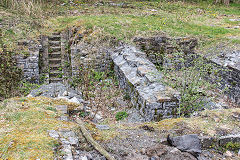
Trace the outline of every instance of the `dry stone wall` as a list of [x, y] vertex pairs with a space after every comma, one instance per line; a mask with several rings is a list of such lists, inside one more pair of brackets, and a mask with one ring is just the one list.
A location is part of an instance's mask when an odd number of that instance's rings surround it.
[[[66, 84], [71, 72], [71, 66], [70, 55], [68, 52], [68, 43], [71, 37], [71, 32], [69, 30], [59, 33], [54, 33], [50, 36], [44, 36], [46, 35], [41, 35], [38, 42], [28, 41], [19, 41], [19, 45], [23, 46], [28, 47], [28, 53], [24, 54], [18, 55], [17, 60], [17, 66], [22, 69], [24, 74], [23, 79], [32, 83], [42, 83], [61, 82]], [[51, 75], [55, 76], [56, 73], [58, 77], [51, 77]]]
[[111, 56], [113, 60], [115, 73], [118, 78], [120, 87], [126, 90], [131, 98], [131, 103], [139, 110], [141, 115], [145, 118], [146, 121], [150, 121], [153, 120], [158, 121], [164, 118], [168, 118], [172, 117], [176, 114], [176, 110], [178, 106], [178, 93], [172, 89], [164, 85], [161, 81], [162, 76], [160, 72], [158, 72], [156, 68], [152, 62], [147, 59], [146, 54], [132, 46], [124, 45], [117, 49], [112, 52]]
[[146, 52], [147, 56], [148, 59], [153, 63], [157, 65], [162, 65], [167, 62], [164, 62], [163, 57], [164, 55], [174, 53], [172, 52], [177, 52], [182, 51], [189, 54], [190, 53], [194, 52], [194, 49], [197, 45], [198, 44], [197, 39], [193, 38], [171, 38], [164, 36], [157, 36], [155, 37], [151, 37], [147, 38], [139, 37], [134, 38], [133, 42], [135, 42], [136, 46], [145, 52]]
[[23, 73], [23, 78], [27, 81], [33, 83], [39, 83], [39, 48], [40, 48], [39, 44], [35, 43], [31, 41], [27, 42], [26, 41], [24, 42], [19, 42], [19, 46], [20, 45], [28, 47], [28, 54], [21, 54], [17, 56], [17, 66], [22, 69]]
[[111, 59], [109, 51], [106, 48], [98, 46], [97, 47], [91, 44], [86, 43], [84, 42], [80, 42], [80, 43], [72, 45], [71, 48], [71, 58], [72, 72], [72, 76], [76, 76], [79, 74], [79, 70], [81, 66], [88, 67], [92, 68], [99, 71], [108, 71], [106, 70], [110, 69], [112, 60]]
[[208, 77], [213, 77], [208, 79], [214, 83], [218, 82], [220, 89], [226, 89], [225, 93], [227, 94], [230, 99], [238, 105], [240, 106], [240, 50], [236, 50], [234, 51], [228, 52], [222, 56], [215, 56], [214, 58], [206, 57], [208, 63], [211, 63], [214, 68], [220, 71], [216, 74], [217, 73], [213, 73], [211, 74], [213, 75]]

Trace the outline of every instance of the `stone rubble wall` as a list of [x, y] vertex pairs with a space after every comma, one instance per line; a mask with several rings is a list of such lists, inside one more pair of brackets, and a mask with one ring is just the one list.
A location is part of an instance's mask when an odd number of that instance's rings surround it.
[[40, 83], [49, 83], [49, 73], [48, 75], [49, 69], [49, 58], [48, 53], [49, 55], [48, 50], [49, 50], [48, 43], [48, 36], [46, 36], [42, 35], [40, 38], [41, 39], [40, 41], [41, 47], [39, 51], [39, 57], [40, 57], [39, 59], [40, 69], [39, 71], [40, 77], [46, 77], [44, 78], [40, 78]]
[[22, 68], [23, 74], [23, 79], [24, 79], [29, 82], [34, 83], [39, 83], [39, 49], [39, 45], [36, 43], [30, 41], [30, 42], [19, 43], [19, 45], [23, 45], [28, 47], [28, 55], [25, 55], [21, 54], [17, 56], [17, 65], [21, 70]]
[[211, 80], [209, 77], [209, 81], [210, 81], [213, 83], [219, 82], [217, 83], [220, 84], [220, 89], [227, 89], [225, 92], [226, 95], [234, 102], [238, 105], [240, 106], [240, 50], [239, 50], [231, 53], [229, 53], [223, 57], [218, 57], [220, 56], [213, 58], [207, 58], [207, 63], [211, 63], [211, 64], [216, 67], [214, 68], [220, 70], [217, 74], [212, 73]]
[[113, 60], [115, 73], [119, 81], [120, 87], [124, 89], [128, 93], [131, 98], [131, 104], [139, 110], [141, 115], [145, 118], [146, 121], [151, 121], [153, 120], [158, 121], [164, 118], [169, 118], [175, 116], [177, 111], [178, 103], [177, 97], [179, 93], [161, 83], [162, 75], [157, 70], [153, 63], [147, 59], [146, 54], [136, 49], [135, 47], [125, 45], [112, 52], [111, 56]]
[[94, 45], [83, 42], [78, 43], [80, 44], [75, 44], [71, 46], [71, 58], [72, 72], [72, 76], [77, 76], [79, 73], [80, 66], [89, 67], [99, 71], [107, 71], [109, 68], [110, 70], [112, 59], [111, 61], [110, 55], [107, 49], [97, 46], [99, 47], [94, 46]]
[[[39, 43], [35, 43], [31, 41], [19, 41], [19, 45], [26, 47], [28, 47], [28, 53], [24, 55], [23, 54], [19, 55], [16, 57], [17, 61], [17, 66], [22, 69], [23, 73], [24, 73], [23, 78], [25, 80], [32, 83], [49, 83], [49, 36], [43, 35], [41, 35], [39, 39]], [[62, 64], [63, 74], [64, 72], [63, 79], [63, 83], [66, 84], [71, 72], [71, 64], [70, 55], [68, 52], [68, 43], [72, 35], [71, 34], [70, 30], [65, 31], [61, 32], [61, 46]]]
[[69, 42], [72, 36], [72, 34], [71, 30], [69, 30], [61, 32], [61, 48], [62, 60], [63, 76], [63, 83], [66, 84], [68, 83], [68, 80], [71, 76], [71, 70], [72, 72], [71, 65], [71, 53], [69, 53], [69, 44], [70, 46]]
[[166, 36], [157, 36], [155, 37], [144, 38], [142, 37], [135, 37], [133, 41], [137, 46], [139, 48], [145, 52], [146, 52], [147, 56], [147, 57], [150, 61], [156, 65], [162, 65], [165, 63], [167, 63], [163, 60], [163, 56], [167, 54], [172, 54], [170, 53], [182, 51], [185, 53], [190, 53], [194, 52], [194, 49], [197, 45], [198, 44], [197, 39], [193, 38], [185, 38], [187, 37], [179, 38], [170, 38]]

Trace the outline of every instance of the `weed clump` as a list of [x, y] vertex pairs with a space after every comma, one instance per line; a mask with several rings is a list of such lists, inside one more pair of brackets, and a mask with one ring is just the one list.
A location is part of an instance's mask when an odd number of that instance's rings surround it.
[[120, 111], [122, 112], [117, 112], [117, 115], [116, 113], [115, 118], [117, 121], [122, 120], [128, 117], [128, 113], [125, 111]]

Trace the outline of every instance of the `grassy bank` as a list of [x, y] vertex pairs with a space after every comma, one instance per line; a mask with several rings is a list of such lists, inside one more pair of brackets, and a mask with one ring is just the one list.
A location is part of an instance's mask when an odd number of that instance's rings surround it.
[[192, 36], [200, 39], [200, 47], [212, 46], [219, 42], [235, 44], [240, 42], [240, 29], [233, 29], [234, 27], [239, 25], [239, 22], [233, 22], [229, 19], [239, 18], [240, 14], [239, 12], [240, 8], [240, 4], [234, 4], [229, 7], [201, 4], [195, 4], [179, 2], [133, 2], [129, 4], [129, 8], [125, 8], [109, 6], [89, 6], [69, 7], [74, 10], [74, 14], [70, 16], [63, 16], [50, 19], [47, 23], [46, 28], [58, 30], [61, 30], [67, 27], [77, 26], [92, 30], [98, 29], [102, 31], [103, 36], [107, 35], [118, 38], [117, 39], [130, 42], [133, 36], [148, 36], [165, 33], [171, 36]]
[[0, 143], [0, 159], [54, 159], [54, 151], [53, 149], [59, 145], [59, 142], [48, 135], [48, 130], [69, 129], [76, 127], [76, 125], [72, 122], [65, 122], [57, 120], [57, 118], [59, 115], [54, 107], [57, 105], [66, 105], [67, 103], [63, 101], [59, 101], [47, 98], [42, 97], [36, 98], [15, 98], [6, 100], [0, 104]]

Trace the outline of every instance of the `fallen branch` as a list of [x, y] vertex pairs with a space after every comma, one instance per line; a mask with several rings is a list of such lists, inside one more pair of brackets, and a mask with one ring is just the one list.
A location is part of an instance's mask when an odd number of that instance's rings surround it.
[[93, 147], [107, 159], [110, 160], [115, 160], [115, 158], [109, 154], [106, 150], [93, 139], [91, 135], [86, 129], [84, 123], [81, 119], [77, 118], [75, 121], [78, 123], [82, 132], [84, 137], [86, 138], [88, 142], [90, 142]]

